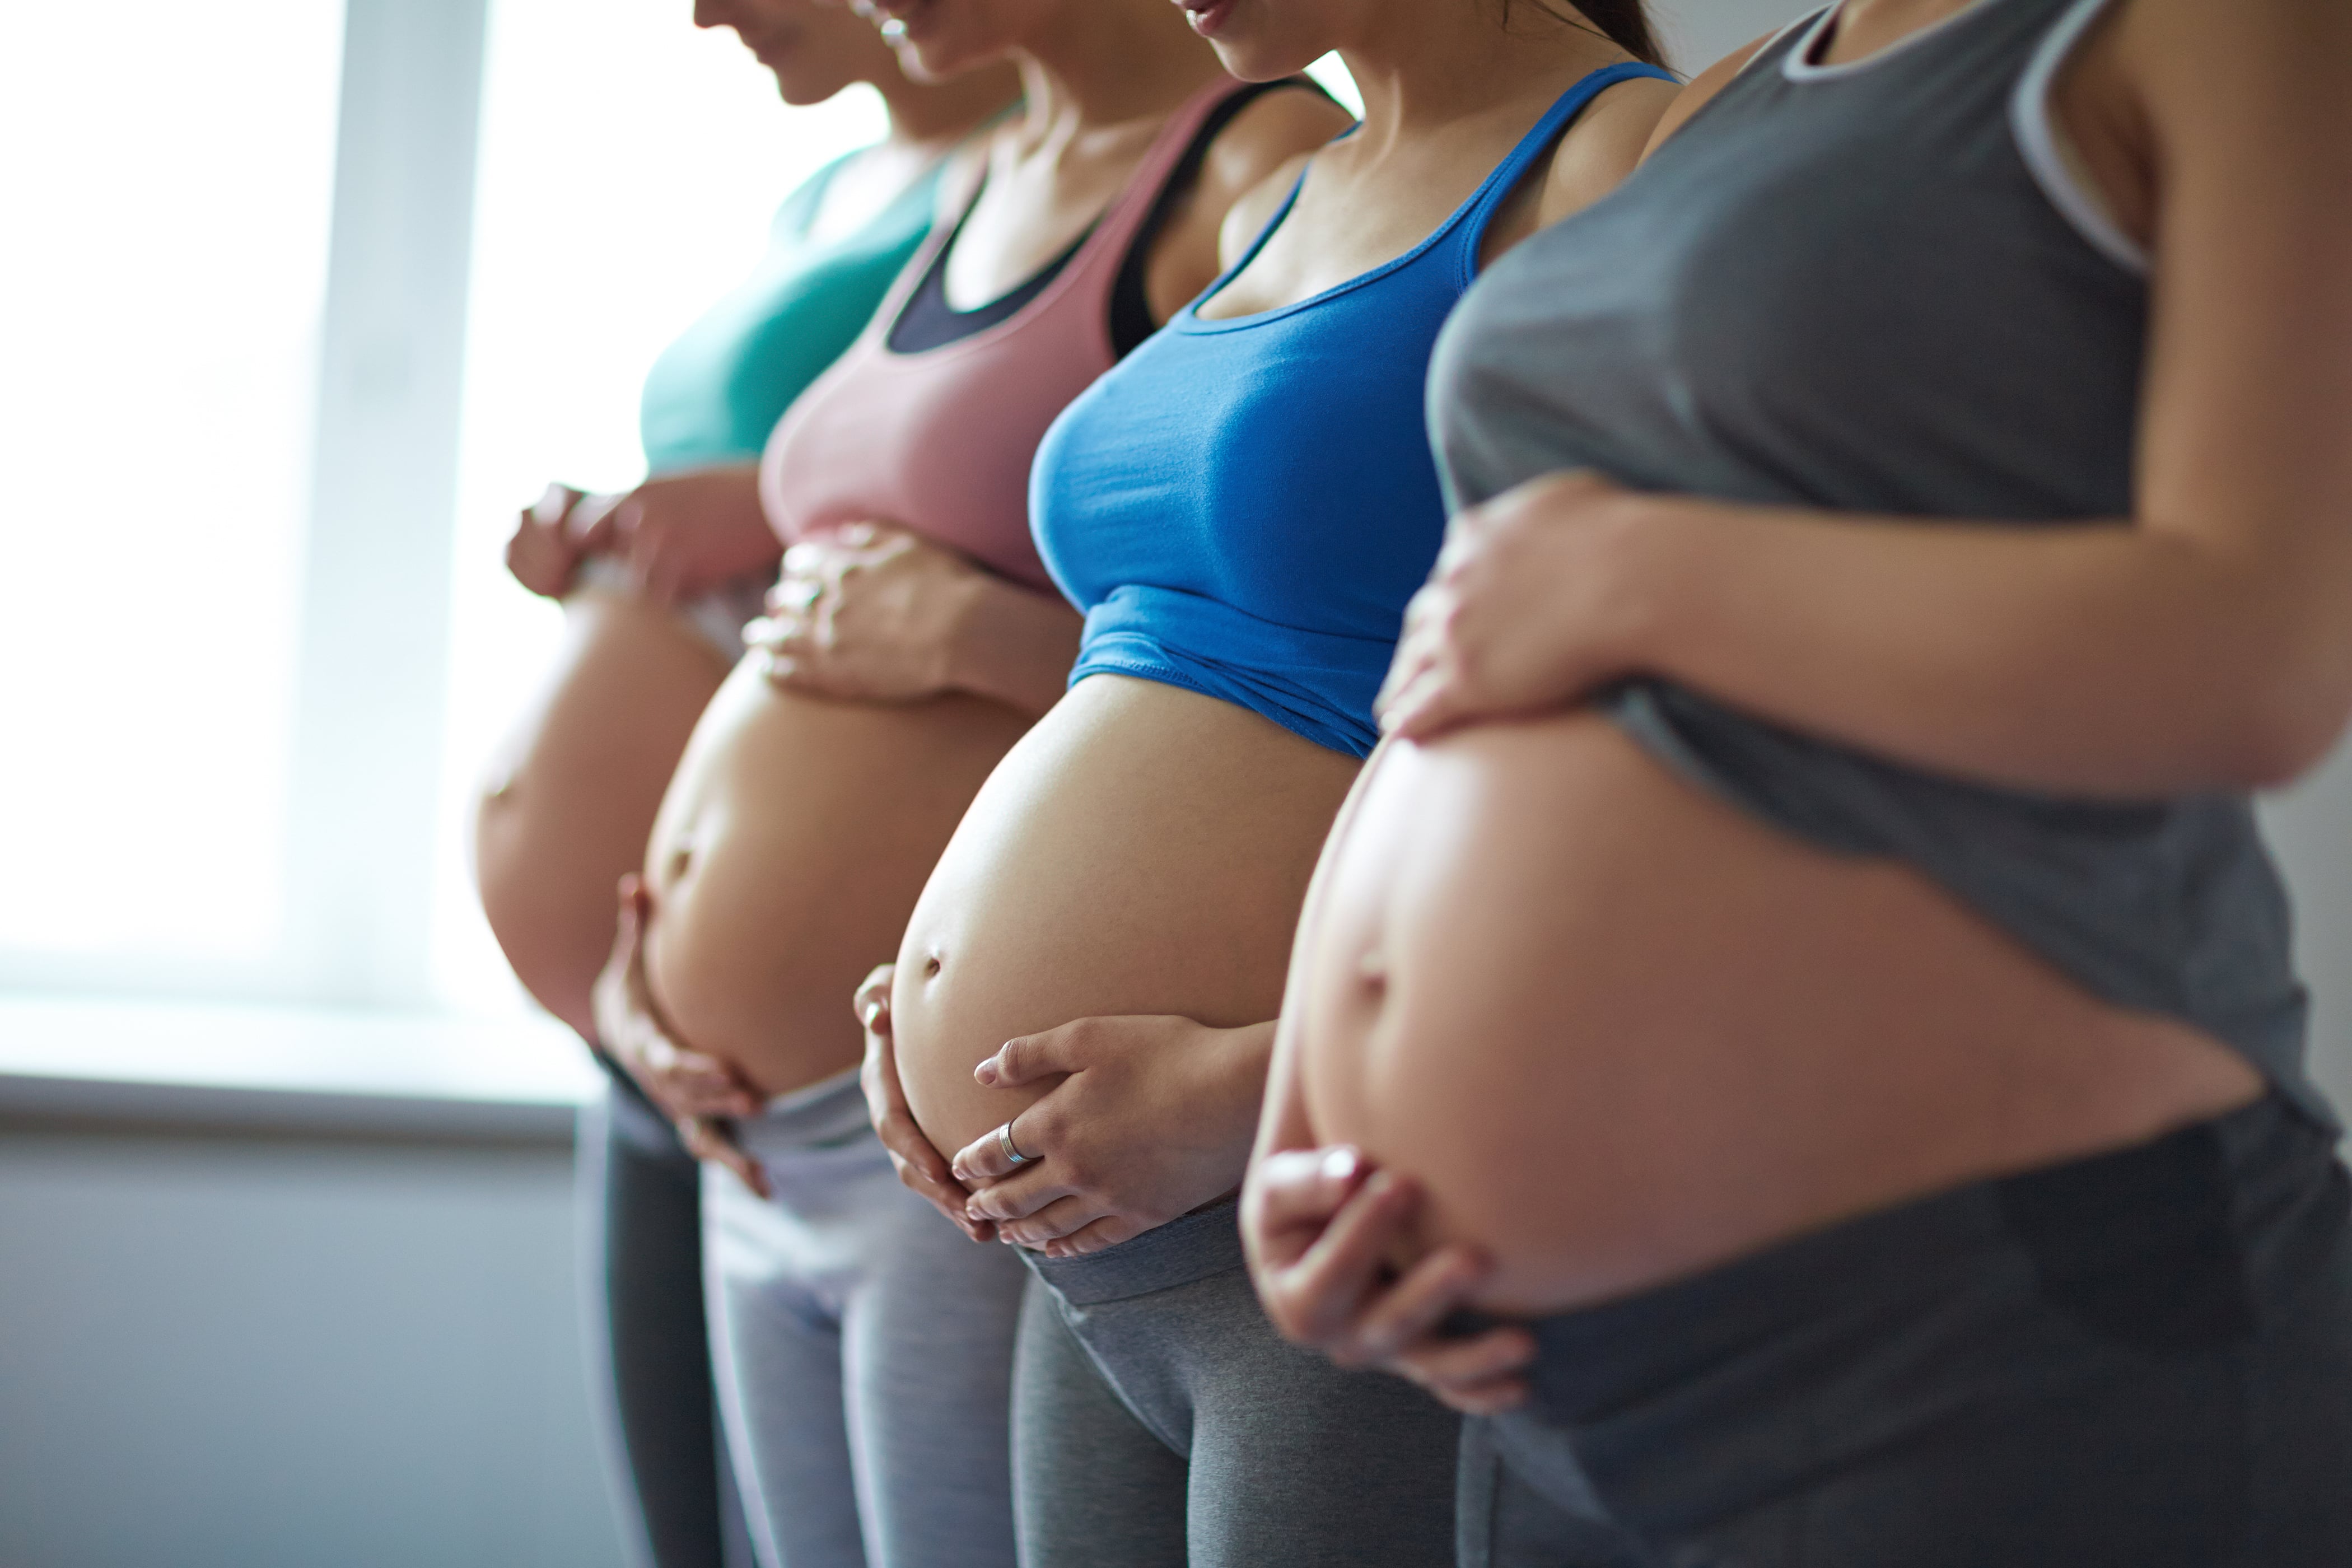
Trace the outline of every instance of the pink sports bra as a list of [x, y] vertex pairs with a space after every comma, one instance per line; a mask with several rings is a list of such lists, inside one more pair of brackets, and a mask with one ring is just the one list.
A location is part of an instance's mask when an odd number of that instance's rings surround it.
[[[1219, 79], [1171, 114], [1122, 192], [1043, 291], [1004, 321], [940, 347], [904, 353], [888, 346], [889, 330], [959, 226], [939, 223], [861, 337], [783, 416], [768, 439], [761, 467], [761, 494], [771, 524], [786, 543], [850, 522], [878, 521], [908, 529], [1040, 593], [1056, 592], [1033, 544], [1027, 507], [1034, 452], [1061, 410], [1117, 363], [1108, 326], [1112, 289], [1131, 245], [1202, 125], [1245, 84]], [[976, 174], [964, 194], [967, 209], [979, 195]]]

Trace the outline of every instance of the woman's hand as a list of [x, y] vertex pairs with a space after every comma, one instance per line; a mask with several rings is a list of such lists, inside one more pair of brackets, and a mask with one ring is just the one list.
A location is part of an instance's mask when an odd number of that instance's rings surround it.
[[761, 1104], [758, 1091], [731, 1063], [677, 1046], [657, 1015], [646, 983], [643, 946], [652, 914], [652, 897], [637, 876], [622, 879], [616, 943], [593, 990], [593, 1003], [599, 1042], [676, 1125], [682, 1142], [696, 1158], [726, 1166], [761, 1198], [770, 1195], [764, 1171], [735, 1142], [723, 1119], [757, 1115]]
[[575, 524], [573, 537], [581, 552], [608, 554], [626, 564], [642, 597], [664, 605], [689, 601], [736, 578], [774, 571], [782, 547], [766, 521], [759, 500], [756, 467], [729, 465], [655, 477], [619, 498], [584, 527]]
[[1009, 1123], [1014, 1148], [1027, 1158], [1015, 1164], [995, 1131], [983, 1136], [955, 1156], [953, 1175], [974, 1191], [967, 1210], [977, 1220], [993, 1221], [1003, 1238], [1057, 1258], [1082, 1256], [1130, 1238], [1234, 1191], [1244, 1175], [1264, 1093], [1274, 1026], [1216, 1030], [1182, 1016], [1089, 1018], [1011, 1042], [974, 1069], [982, 1085], [1011, 1089], [1053, 1078], [1061, 1081]]
[[1648, 610], [1634, 581], [1633, 551], [1649, 500], [1587, 470], [1544, 475], [1454, 517], [1430, 581], [1408, 605], [1404, 632], [1376, 705], [1384, 729], [1407, 739], [1424, 739], [1465, 721], [1566, 706], [1636, 668], [1635, 647]]
[[930, 1202], [974, 1241], [988, 1241], [996, 1237], [995, 1226], [966, 1213], [971, 1192], [952, 1176], [949, 1163], [922, 1132], [909, 1110], [896, 1067], [890, 1015], [890, 998], [896, 965], [885, 964], [871, 972], [856, 993], [855, 1006], [865, 1030], [866, 1054], [860, 1078], [871, 1121], [903, 1184]]
[[783, 554], [782, 577], [768, 597], [769, 615], [746, 627], [746, 644], [765, 658], [767, 677], [781, 687], [823, 695], [869, 700], [910, 700], [938, 694], [956, 686], [958, 655], [976, 600], [990, 584], [985, 574], [958, 555], [905, 531], [872, 523], [852, 524], [794, 544]]
[[586, 498], [583, 492], [564, 485], [551, 484], [537, 503], [520, 511], [516, 529], [507, 544], [506, 562], [514, 578], [530, 592], [549, 598], [561, 598], [569, 590], [583, 552], [568, 523], [573, 510]]
[[1534, 1357], [1534, 1342], [1523, 1328], [1503, 1324], [1466, 1336], [1446, 1334], [1444, 1324], [1490, 1275], [1491, 1265], [1470, 1248], [1452, 1245], [1426, 1254], [1400, 1276], [1390, 1262], [1410, 1246], [1423, 1195], [1410, 1179], [1374, 1170], [1352, 1148], [1288, 1150], [1264, 1156], [1253, 1169], [1243, 1195], [1242, 1230], [1254, 1279], [1270, 1320], [1288, 1340], [1320, 1350], [1343, 1367], [1380, 1366], [1409, 1378], [1457, 1411], [1486, 1415], [1513, 1407], [1525, 1398], [1524, 1370]]

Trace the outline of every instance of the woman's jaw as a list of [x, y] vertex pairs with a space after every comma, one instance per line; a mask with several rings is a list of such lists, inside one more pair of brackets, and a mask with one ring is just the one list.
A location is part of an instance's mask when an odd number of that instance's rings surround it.
[[1226, 71], [1240, 80], [1268, 81], [1297, 74], [1333, 47], [1330, 6], [1322, 0], [1174, 0], [1195, 33], [1213, 45]]
[[695, 10], [698, 26], [728, 27], [772, 75], [785, 103], [797, 107], [824, 102], [856, 82], [873, 79], [894, 68], [888, 57], [875, 47], [871, 34], [841, 8], [817, 0], [701, 0]]
[[1001, 60], [1016, 43], [1016, 36], [1003, 25], [1013, 19], [1002, 13], [1034, 5], [1031, 0], [851, 0], [856, 11], [879, 29], [907, 74], [918, 80], [938, 82]]

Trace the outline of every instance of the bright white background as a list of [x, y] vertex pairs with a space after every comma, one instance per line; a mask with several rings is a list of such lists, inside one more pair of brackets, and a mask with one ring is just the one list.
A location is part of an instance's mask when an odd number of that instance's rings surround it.
[[0, 12], [0, 196], [8, 237], [0, 258], [0, 442], [5, 446], [6, 552], [0, 582], [0, 951], [234, 961], [259, 960], [278, 940], [296, 612], [329, 232], [342, 9], [339, 0], [245, 0], [228, 6], [121, 0], [103, 5], [12, 5]]

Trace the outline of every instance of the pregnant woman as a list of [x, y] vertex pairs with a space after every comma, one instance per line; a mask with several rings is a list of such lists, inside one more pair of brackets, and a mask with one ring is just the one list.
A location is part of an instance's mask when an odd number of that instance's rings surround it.
[[1023, 1270], [1003, 1248], [977, 1246], [899, 1184], [866, 1119], [856, 1076], [861, 1037], [847, 1002], [862, 973], [897, 942], [935, 858], [991, 767], [1059, 693], [1077, 644], [1077, 617], [1052, 591], [1029, 538], [1026, 479], [1035, 446], [1058, 411], [1215, 275], [1217, 229], [1236, 195], [1346, 122], [1319, 93], [1244, 89], [1162, 0], [930, 0], [888, 26], [912, 71], [940, 80], [1011, 59], [1021, 71], [1026, 104], [956, 174], [942, 221], [861, 340], [794, 406], [772, 437], [761, 476], [767, 515], [790, 545], [771, 624], [704, 713], [663, 804], [599, 1007], [607, 1034], [656, 1057], [708, 1065], [689, 1116], [689, 1142], [712, 1157], [702, 1189], [713, 1340], [730, 1449], [750, 1493], [755, 1542], [768, 1568], [982, 1568], [1013, 1562], [1006, 1393]]
[[1038, 537], [1058, 582], [1088, 613], [1070, 692], [991, 775], [921, 896], [888, 988], [870, 986], [878, 1119], [921, 1184], [1024, 1248], [1043, 1284], [1025, 1313], [1015, 1426], [1025, 1564], [1428, 1564], [1450, 1554], [1455, 1419], [1399, 1380], [1344, 1374], [1278, 1341], [1250, 1294], [1233, 1206], [1255, 1126], [1287, 947], [1313, 859], [1374, 735], [1370, 704], [1411, 595], [1437, 552], [1444, 515], [1420, 417], [1426, 354], [1482, 256], [1609, 188], [1632, 164], [1674, 89], [1654, 66], [1637, 7], [1615, 7], [1613, 37], [1568, 9], [1400, 0], [1335, 0], [1322, 5], [1204, 5], [1191, 18], [1237, 73], [1264, 80], [1338, 48], [1366, 94], [1365, 127], [1271, 182], [1232, 225], [1234, 269], [1064, 416], [1038, 455], [1033, 491]]
[[[541, 1003], [597, 1046], [590, 989], [613, 944], [613, 887], [641, 862], [647, 831], [691, 727], [742, 648], [740, 631], [772, 576], [779, 546], [759, 510], [755, 464], [763, 439], [788, 404], [854, 340], [929, 227], [940, 160], [1017, 91], [1009, 70], [975, 74], [933, 87], [910, 80], [869, 26], [818, 0], [703, 0], [697, 22], [732, 28], [774, 77], [787, 104], [815, 104], [860, 81], [877, 86], [890, 117], [885, 142], [831, 163], [784, 202], [761, 267], [660, 356], [645, 382], [641, 429], [651, 477], [625, 496], [587, 497], [561, 486], [524, 517], [509, 553], [518, 579], [566, 605], [566, 646], [546, 687], [492, 765], [477, 821], [475, 860], [485, 911], [516, 973]], [[714, 1568], [720, 1559], [719, 1475], [699, 1279], [698, 1176], [656, 1100], [675, 1099], [654, 1063], [632, 1061], [655, 1100], [604, 1055], [614, 1080], [608, 1098], [584, 1112], [579, 1148], [588, 1302], [604, 1338], [594, 1355], [621, 1496], [632, 1502], [631, 1556], [667, 1568]]]
[[[1847, 0], [1698, 83], [1699, 106], [1620, 193], [1498, 266], [1456, 319], [1432, 377], [1435, 430], [1463, 515], [1399, 657], [1384, 714], [1402, 737], [1349, 810], [1302, 931], [1250, 1226], [1270, 1309], [1299, 1337], [1407, 1367], [1492, 1419], [1465, 1457], [1475, 1563], [1540, 1564], [1578, 1511], [1614, 1521], [1633, 1561], [1790, 1568], [2341, 1563], [2352, 1560], [2352, 1247], [2332, 1116], [2306, 1078], [2284, 900], [2244, 797], [2312, 766], [2352, 710], [2352, 205], [2319, 195], [2352, 188], [2352, 11], [2285, 0]], [[1439, 1317], [1461, 1302], [1520, 1321], [1474, 1334]]]

